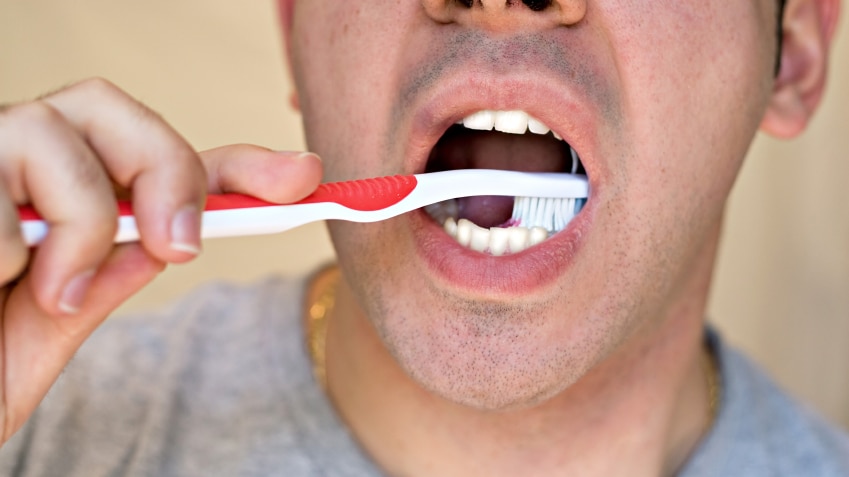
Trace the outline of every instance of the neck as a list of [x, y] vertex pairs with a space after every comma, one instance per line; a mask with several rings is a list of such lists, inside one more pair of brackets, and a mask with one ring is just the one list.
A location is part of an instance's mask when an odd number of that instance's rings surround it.
[[644, 476], [672, 475], [682, 466], [709, 425], [709, 394], [704, 368], [702, 317], [713, 255], [709, 254], [705, 269], [683, 295], [687, 297], [668, 309], [662, 324], [635, 334], [612, 355], [559, 395], [532, 408], [501, 412], [483, 411], [453, 403], [424, 390], [401, 370], [381, 342], [343, 278], [339, 286], [336, 308], [328, 325], [326, 362], [329, 395], [366, 452], [391, 475], [405, 476], [428, 475], [460, 476], [477, 475], [613, 475]]

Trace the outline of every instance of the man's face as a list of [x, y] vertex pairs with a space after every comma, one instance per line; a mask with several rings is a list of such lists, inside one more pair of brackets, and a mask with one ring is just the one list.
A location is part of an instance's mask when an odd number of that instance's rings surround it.
[[[775, 0], [643, 2], [612, 0], [555, 2], [550, 8], [536, 13], [520, 2], [503, 11], [503, 1], [465, 8], [460, 2], [421, 0], [357, 2], [317, 0], [296, 3], [291, 35], [292, 61], [309, 147], [324, 158], [328, 181], [459, 168], [498, 168], [557, 172], [570, 166], [567, 149], [552, 136], [473, 133], [451, 125], [480, 110], [523, 110], [558, 133], [579, 155], [591, 183], [591, 196], [581, 213], [563, 230], [542, 243], [521, 252], [498, 257], [461, 246], [424, 210], [375, 224], [331, 223], [330, 229], [344, 274], [388, 349], [408, 373], [428, 389], [460, 402], [492, 409], [527, 404], [557, 393], [609, 356], [626, 341], [672, 320], [696, 282], [706, 282], [708, 273], [695, 264], [711, 258], [723, 205], [767, 103], [774, 63], [776, 4]], [[470, 215], [480, 220], [498, 207], [469, 202]]]

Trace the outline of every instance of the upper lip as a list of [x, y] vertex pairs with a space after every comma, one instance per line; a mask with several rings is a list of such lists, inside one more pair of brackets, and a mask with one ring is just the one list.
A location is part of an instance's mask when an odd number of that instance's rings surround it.
[[580, 157], [591, 183], [600, 176], [602, 165], [597, 155], [597, 129], [598, 115], [594, 106], [578, 91], [568, 85], [537, 77], [500, 75], [494, 77], [472, 76], [459, 74], [442, 80], [428, 95], [428, 99], [414, 111], [410, 138], [404, 168], [407, 174], [424, 172], [430, 152], [448, 128], [468, 115], [481, 110], [522, 110], [547, 125], [573, 147]]

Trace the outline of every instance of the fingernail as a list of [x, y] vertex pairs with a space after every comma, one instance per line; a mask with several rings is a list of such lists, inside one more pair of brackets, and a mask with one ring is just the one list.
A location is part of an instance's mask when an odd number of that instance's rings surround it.
[[69, 281], [62, 292], [58, 306], [61, 311], [66, 314], [71, 315], [78, 313], [82, 305], [87, 291], [94, 274], [94, 270], [89, 270], [79, 274]]
[[197, 255], [201, 252], [200, 236], [201, 220], [198, 210], [194, 205], [188, 205], [176, 212], [172, 220], [171, 227], [171, 236], [170, 249]]
[[304, 160], [308, 158], [313, 158], [321, 162], [321, 158], [317, 154], [310, 152], [303, 152], [297, 156], [295, 157], [299, 160]]

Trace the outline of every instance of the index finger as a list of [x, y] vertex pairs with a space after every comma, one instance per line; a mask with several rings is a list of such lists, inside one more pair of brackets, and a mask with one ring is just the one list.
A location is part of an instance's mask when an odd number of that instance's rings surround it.
[[185, 261], [200, 251], [200, 212], [203, 208], [206, 192], [206, 174], [197, 154], [188, 142], [154, 112], [107, 81], [100, 79], [91, 79], [49, 95], [42, 99], [62, 113], [81, 133], [103, 163], [111, 178], [121, 186], [131, 188], [133, 193], [133, 211], [137, 221], [142, 243], [156, 258], [171, 262]]

